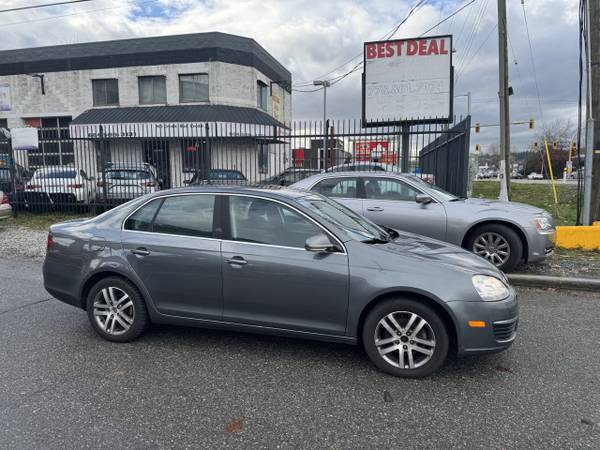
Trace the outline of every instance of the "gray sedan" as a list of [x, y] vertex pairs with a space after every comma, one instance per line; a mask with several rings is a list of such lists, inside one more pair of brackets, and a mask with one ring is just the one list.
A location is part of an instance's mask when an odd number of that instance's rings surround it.
[[318, 192], [336, 200], [380, 225], [412, 232], [449, 242], [467, 249], [484, 258], [505, 272], [510, 271], [521, 261], [530, 262], [541, 260], [553, 252], [555, 232], [552, 216], [542, 209], [515, 202], [503, 202], [484, 199], [465, 199], [457, 197], [412, 175], [378, 172], [340, 172], [315, 175], [292, 185], [296, 188]]
[[518, 312], [516, 297], [505, 276], [491, 264], [459, 248], [431, 239], [381, 228], [342, 205], [318, 194], [293, 190], [206, 186], [158, 192], [132, 201], [92, 219], [68, 222], [51, 226], [48, 238], [48, 250], [43, 269], [45, 289], [57, 299], [85, 310], [94, 330], [108, 341], [127, 342], [139, 336], [151, 322], [228, 329], [362, 345], [376, 366], [396, 376], [421, 377], [441, 367], [450, 349], [461, 355], [501, 351], [511, 345], [516, 335]]

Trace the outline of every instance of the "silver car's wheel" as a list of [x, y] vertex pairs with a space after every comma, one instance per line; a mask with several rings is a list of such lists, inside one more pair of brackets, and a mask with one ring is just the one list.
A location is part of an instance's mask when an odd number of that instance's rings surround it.
[[493, 232], [485, 232], [476, 237], [473, 243], [472, 251], [479, 256], [484, 258], [493, 264], [498, 267], [502, 266], [509, 260], [511, 253], [509, 244], [505, 237], [500, 234]]
[[105, 333], [116, 336], [126, 333], [134, 322], [135, 318], [135, 309], [133, 301], [128, 294], [118, 287], [113, 286], [109, 286], [100, 290], [94, 299], [93, 306], [93, 312], [94, 318], [97, 324]]
[[380, 356], [392, 366], [403, 369], [416, 369], [428, 363], [434, 354], [436, 346], [435, 334], [430, 324], [422, 317], [415, 313], [406, 311], [394, 311], [383, 317], [377, 324], [374, 335], [375, 345]]

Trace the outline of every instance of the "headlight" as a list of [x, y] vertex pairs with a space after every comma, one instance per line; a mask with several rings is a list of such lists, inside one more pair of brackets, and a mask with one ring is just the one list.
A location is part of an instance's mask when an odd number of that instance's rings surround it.
[[492, 276], [482, 275], [473, 275], [472, 280], [474, 286], [483, 301], [497, 301], [502, 300], [508, 297], [510, 292], [507, 286], [500, 280]]
[[540, 216], [533, 219], [533, 223], [539, 233], [546, 233], [554, 230], [554, 226], [551, 219], [549, 217], [545, 216]]

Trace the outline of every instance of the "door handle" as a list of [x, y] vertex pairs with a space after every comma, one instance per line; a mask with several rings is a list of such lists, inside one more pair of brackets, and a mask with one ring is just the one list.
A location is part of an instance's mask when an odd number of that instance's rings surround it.
[[376, 207], [367, 207], [367, 211], [384, 211], [384, 208], [375, 206]]
[[227, 263], [231, 265], [245, 265], [248, 263], [247, 262], [243, 257], [237, 256], [236, 257], [230, 258], [226, 260]]
[[142, 247], [138, 248], [130, 250], [131, 253], [138, 256], [146, 256], [150, 255], [150, 251], [149, 251], [145, 248]]

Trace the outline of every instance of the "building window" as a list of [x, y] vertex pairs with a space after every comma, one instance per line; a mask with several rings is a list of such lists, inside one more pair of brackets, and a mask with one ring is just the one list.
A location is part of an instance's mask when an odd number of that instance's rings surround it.
[[72, 119], [69, 115], [62, 117], [49, 117], [41, 118], [39, 122], [41, 126], [38, 131], [39, 143], [38, 150], [28, 150], [28, 164], [31, 169], [35, 169], [44, 166], [74, 164], [74, 149], [73, 142], [70, 138], [69, 126]]
[[93, 96], [93, 106], [115, 106], [119, 105], [118, 79], [96, 79], [92, 80]]
[[166, 76], [144, 76], [138, 77], [139, 87], [139, 104], [164, 104], [167, 102], [166, 91]]
[[257, 107], [265, 111], [267, 110], [267, 103], [268, 89], [267, 85], [263, 82], [261, 81], [257, 81]]
[[269, 153], [267, 144], [258, 144], [258, 167], [259, 173], [264, 174], [268, 173], [269, 169]]
[[205, 102], [209, 100], [209, 87], [208, 74], [203, 73], [199, 74], [185, 74], [179, 75], [179, 89], [180, 103], [195, 102]]

